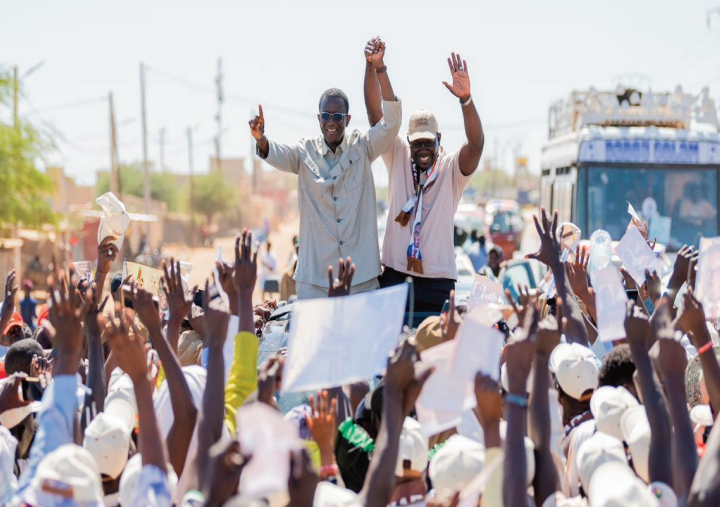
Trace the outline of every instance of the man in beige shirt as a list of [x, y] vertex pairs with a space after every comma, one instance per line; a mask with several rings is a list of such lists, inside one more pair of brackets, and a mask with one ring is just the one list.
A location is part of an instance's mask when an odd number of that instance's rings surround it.
[[335, 265], [339, 258], [351, 257], [355, 265], [352, 293], [378, 289], [380, 268], [375, 187], [371, 169], [372, 162], [390, 148], [400, 129], [401, 117], [401, 103], [394, 94], [383, 59], [384, 53], [376, 49], [375, 39], [366, 46], [366, 58], [370, 61], [379, 82], [384, 117], [366, 133], [346, 129], [350, 122], [349, 103], [346, 95], [338, 89], [329, 89], [321, 95], [318, 118], [321, 135], [288, 145], [271, 142], [266, 138], [263, 111], [260, 105], [259, 115], [250, 121], [251, 132], [257, 143], [257, 154], [278, 170], [297, 174], [299, 178], [300, 235], [303, 239], [303, 247], [300, 251], [295, 279], [299, 299], [326, 297], [329, 285], [328, 266]]
[[[383, 272], [380, 278], [380, 286], [386, 287], [403, 283], [409, 274], [413, 279], [415, 310], [422, 312], [440, 312], [458, 277], [453, 241], [454, 217], [464, 189], [478, 166], [484, 143], [484, 135], [479, 115], [472, 100], [466, 62], [454, 54], [448, 60], [453, 82], [444, 84], [460, 102], [467, 140], [458, 151], [447, 153], [440, 144], [441, 136], [436, 118], [430, 111], [418, 110], [410, 118], [407, 137], [397, 136], [389, 149], [382, 156], [389, 173], [389, 212], [382, 253]], [[370, 125], [376, 125], [383, 118], [377, 80], [373, 72], [367, 70], [365, 81], [365, 95]]]

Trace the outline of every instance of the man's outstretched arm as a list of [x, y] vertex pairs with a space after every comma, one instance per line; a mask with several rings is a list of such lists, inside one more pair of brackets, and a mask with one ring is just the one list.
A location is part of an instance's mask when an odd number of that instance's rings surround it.
[[453, 80], [452, 84], [443, 82], [450, 92], [460, 100], [463, 115], [465, 132], [467, 140], [459, 152], [459, 165], [461, 173], [465, 176], [471, 176], [478, 167], [484, 144], [484, 134], [479, 114], [472, 99], [468, 70], [466, 61], [461, 59], [460, 55], [453, 53], [448, 63]]

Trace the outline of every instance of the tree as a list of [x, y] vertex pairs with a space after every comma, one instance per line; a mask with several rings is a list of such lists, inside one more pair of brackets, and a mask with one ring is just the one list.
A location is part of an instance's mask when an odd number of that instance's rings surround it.
[[196, 213], [205, 215], [207, 224], [211, 223], [216, 214], [221, 214], [230, 211], [235, 203], [236, 197], [234, 189], [228, 185], [219, 171], [214, 171], [209, 174], [195, 177], [194, 182], [194, 191], [193, 208]]
[[[51, 146], [51, 141], [28, 122], [20, 119], [18, 126], [0, 123], [0, 213], [0, 221], [13, 224], [22, 224], [31, 227], [54, 221], [55, 217], [51, 210], [49, 198], [54, 187], [52, 180], [37, 167], [37, 162]], [[8, 71], [0, 68], [0, 109], [9, 108], [13, 89], [13, 82]]]
[[[161, 201], [166, 203], [168, 211], [178, 211], [179, 205], [179, 197], [173, 174], [154, 173], [151, 168], [150, 176], [151, 196], [153, 200]], [[141, 162], [134, 162], [129, 164], [120, 164], [121, 186], [123, 195], [131, 195], [139, 197], [144, 197], [144, 173]], [[104, 173], [99, 175], [96, 185], [96, 191], [97, 195], [101, 195], [109, 191], [109, 173]]]

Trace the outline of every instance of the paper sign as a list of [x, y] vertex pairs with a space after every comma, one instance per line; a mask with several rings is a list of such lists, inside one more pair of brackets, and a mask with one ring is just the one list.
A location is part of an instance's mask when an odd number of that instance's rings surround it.
[[500, 365], [501, 353], [504, 341], [504, 335], [499, 331], [487, 325], [480, 312], [483, 308], [479, 308], [466, 317], [459, 328], [456, 339], [457, 343], [451, 367], [452, 375], [467, 382], [474, 382], [478, 371], [498, 381], [500, 373]]
[[604, 342], [621, 339], [626, 337], [624, 324], [627, 305], [627, 297], [617, 270], [614, 266], [609, 266], [591, 273], [592, 284], [595, 291], [599, 339]]
[[503, 287], [498, 283], [491, 280], [487, 276], [476, 275], [473, 287], [467, 301], [467, 308], [468, 312], [472, 311], [475, 307], [496, 303], [499, 301], [504, 300], [503, 291]]
[[720, 237], [712, 238], [700, 238], [699, 251], [698, 267], [696, 283], [697, 288], [695, 294], [697, 298], [702, 303], [706, 319], [716, 319], [720, 317]]
[[241, 407], [238, 411], [236, 416], [239, 440], [243, 454], [252, 456], [241, 476], [240, 488], [247, 497], [258, 497], [265, 494], [286, 489], [289, 475], [289, 463], [291, 451], [300, 449], [302, 444], [298, 437], [298, 430], [290, 423], [283, 420], [282, 413], [262, 403], [254, 403]]
[[648, 245], [640, 232], [637, 228], [630, 228], [625, 234], [616, 247], [616, 253], [631, 276], [640, 287], [645, 281], [645, 270], [654, 271], [660, 271], [662, 266], [661, 262], [653, 252]]
[[168, 307], [167, 299], [163, 290], [164, 284], [163, 275], [163, 271], [125, 260], [123, 267], [123, 279], [127, 278], [127, 276], [132, 275], [131, 282], [135, 282], [141, 288], [158, 297], [160, 310], [163, 312], [167, 311]]
[[92, 283], [92, 261], [77, 261], [73, 263], [75, 271], [77, 275], [80, 280], [86, 280], [89, 284]]
[[474, 395], [474, 375], [472, 381], [463, 380], [453, 375], [451, 366], [457, 350], [458, 340], [452, 340], [433, 347], [422, 352], [420, 368], [434, 367], [435, 371], [430, 376], [423, 387], [417, 402], [425, 411], [433, 411], [460, 416], [463, 411], [474, 408], [476, 404], [476, 399]]
[[657, 242], [660, 244], [667, 245], [670, 241], [672, 222], [672, 218], [664, 216], [657, 215], [649, 222], [649, 238], [657, 238]]
[[642, 222], [632, 204], [628, 201], [628, 212], [633, 220], [635, 220], [638, 222], [642, 223]]
[[385, 370], [389, 354], [398, 346], [403, 321], [408, 287], [404, 284], [386, 289], [343, 297], [300, 301], [294, 304], [288, 351], [283, 374], [283, 392], [310, 391], [340, 386], [345, 384], [369, 379]]
[[415, 409], [418, 420], [421, 425], [421, 433], [428, 438], [450, 429], [455, 428], [462, 423], [462, 415], [458, 413], [444, 413], [431, 410], [424, 408], [420, 403], [416, 403]]

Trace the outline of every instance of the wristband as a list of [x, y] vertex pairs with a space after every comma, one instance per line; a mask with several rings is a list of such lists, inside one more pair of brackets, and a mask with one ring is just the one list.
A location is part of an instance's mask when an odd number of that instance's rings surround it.
[[463, 108], [466, 107], [472, 103], [472, 96], [471, 96], [466, 100], [468, 101], [463, 102], [461, 98], [460, 100], [460, 103]]
[[520, 408], [526, 409], [528, 406], [528, 402], [526, 397], [524, 396], [510, 393], [506, 393], [504, 397], [507, 404], [508, 403], [514, 405]]
[[384, 73], [387, 71], [387, 66], [385, 65], [382, 67], [374, 69], [377, 74]]
[[712, 349], [713, 345], [712, 339], [705, 344], [698, 348], [697, 351], [698, 355], [701, 355], [707, 352]]
[[319, 475], [321, 478], [325, 478], [337, 476], [339, 472], [338, 466], [335, 464], [330, 465], [322, 465], [319, 471]]

